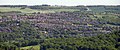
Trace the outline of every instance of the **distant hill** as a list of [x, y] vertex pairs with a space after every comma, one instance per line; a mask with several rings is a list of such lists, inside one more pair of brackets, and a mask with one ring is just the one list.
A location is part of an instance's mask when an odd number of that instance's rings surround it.
[[[111, 6], [101, 5], [97, 5], [85, 6], [81, 5], [83, 6], [58, 6], [54, 5], [56, 6], [47, 5], [43, 4], [45, 5], [35, 5], [31, 6], [25, 5], [0, 5], [0, 9], [2, 7], [10, 8], [14, 8], [12, 9], [17, 8], [23, 9], [27, 8], [27, 10], [26, 11], [30, 9], [32, 9], [33, 12], [36, 12], [39, 10], [47, 10], [51, 11], [58, 10], [60, 9], [62, 12], [62, 8], [64, 12], [64, 9], [68, 11], [74, 10], [77, 11], [75, 10], [80, 11], [78, 10], [83, 11], [87, 11], [88, 9], [92, 11], [93, 12], [112, 12], [110, 13], [115, 12], [120, 13], [120, 6], [119, 5], [115, 6]], [[13, 10], [16, 11], [17, 11], [17, 10]], [[1, 9], [0, 11], [2, 11]], [[23, 11], [25, 11], [24, 9]], [[70, 10], [67, 10], [68, 9]], [[18, 10], [18, 11], [19, 11], [20, 10]], [[35, 10], [36, 11], [34, 11], [34, 10]]]

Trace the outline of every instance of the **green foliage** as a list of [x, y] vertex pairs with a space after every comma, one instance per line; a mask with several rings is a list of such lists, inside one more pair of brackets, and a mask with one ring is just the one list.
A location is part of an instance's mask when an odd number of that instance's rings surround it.
[[41, 49], [46, 50], [50, 48], [51, 50], [51, 48], [54, 49], [58, 49], [59, 48], [65, 50], [117, 50], [119, 47], [119, 42], [118, 44], [119, 40], [117, 39], [120, 39], [120, 33], [119, 35], [120, 32], [116, 32], [118, 33], [103, 34], [98, 36], [93, 37], [89, 37], [77, 38], [54, 38], [46, 40], [41, 44]]
[[[17, 22], [17, 23], [21, 24], [13, 27], [10, 27], [11, 31], [12, 32], [1, 32], [0, 35], [0, 49], [3, 50], [1, 49], [5, 50], [3, 49], [8, 50], [6, 49], [11, 50], [15, 50], [19, 49], [23, 48], [21, 49], [26, 49], [26, 48], [30, 50], [30, 49], [39, 48], [42, 50], [54, 50], [52, 49], [57, 50], [116, 50], [120, 48], [120, 31], [117, 31], [113, 33], [103, 34], [97, 36], [87, 37], [76, 38], [72, 37], [64, 38], [66, 37], [58, 38], [49, 38], [49, 36], [46, 40], [46, 36], [43, 40], [41, 37], [41, 36], [45, 37], [39, 33], [36, 29], [34, 29], [30, 22], [26, 22], [20, 21], [21, 22]], [[9, 27], [9, 24], [16, 23], [16, 21], [12, 21], [10, 22], [6, 22], [0, 23], [0, 25], [2, 24], [6, 26], [7, 27]], [[30, 46], [33, 45], [37, 45], [40, 44], [39, 46]], [[27, 46], [29, 47], [26, 47]]]
[[[65, 37], [59, 38], [49, 38], [41, 40], [39, 32], [35, 29], [32, 27], [30, 22], [26, 22], [20, 21], [21, 22], [17, 22], [18, 23], [20, 24], [20, 25], [12, 27], [11, 28], [12, 32], [11, 33], [5, 32], [1, 32], [0, 35], [0, 48], [1, 50], [3, 49], [7, 50], [8, 48], [9, 50], [13, 49], [13, 50], [17, 48], [18, 50], [19, 48], [22, 49], [31, 49], [40, 48], [42, 50], [63, 50], [61, 49], [66, 50], [116, 50], [120, 48], [120, 31], [114, 32], [115, 33], [105, 34], [99, 35], [97, 36], [89, 37], [73, 38], [75, 37], [63, 38]], [[6, 26], [10, 25], [8, 24], [16, 23], [15, 21], [10, 21], [12, 22], [8, 21], [10, 22], [6, 22], [0, 23]], [[37, 45], [40, 44], [40, 46], [30, 46], [33, 45]], [[24, 47], [27, 46], [29, 47]], [[22, 48], [20, 48], [21, 46]]]

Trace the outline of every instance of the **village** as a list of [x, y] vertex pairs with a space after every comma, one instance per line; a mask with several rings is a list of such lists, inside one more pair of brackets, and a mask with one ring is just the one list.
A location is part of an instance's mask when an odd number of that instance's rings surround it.
[[[21, 25], [20, 22], [29, 22], [30, 24], [30, 26], [35, 27], [32, 29], [35, 29], [41, 33], [45, 34], [46, 36], [50, 36], [55, 34], [59, 34], [64, 36], [67, 32], [67, 35], [72, 36], [81, 35], [78, 37], [83, 36], [93, 36], [104, 33], [109, 33], [115, 30], [119, 30], [120, 28], [120, 26], [107, 26], [107, 22], [103, 22], [96, 20], [93, 19], [89, 16], [92, 15], [93, 17], [97, 17], [96, 16], [90, 13], [87, 13], [85, 14], [81, 12], [59, 12], [55, 13], [41, 13], [31, 14], [33, 13], [25, 14], [18, 14], [12, 13], [8, 14], [5, 16], [1, 17], [0, 21], [2, 22], [0, 23], [10, 21], [14, 21], [13, 23], [7, 24], [9, 26], [0, 27], [0, 32], [15, 32], [9, 27], [15, 27], [15, 26], [19, 27]], [[56, 35], [54, 36], [59, 36], [57, 35]]]

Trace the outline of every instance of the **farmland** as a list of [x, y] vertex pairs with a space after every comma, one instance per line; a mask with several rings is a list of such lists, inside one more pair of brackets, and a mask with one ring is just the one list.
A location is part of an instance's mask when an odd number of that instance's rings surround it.
[[60, 9], [56, 9], [44, 10], [38, 10], [40, 9], [37, 10], [28, 8], [22, 9], [19, 7], [15, 8], [5, 7], [0, 7], [0, 12], [7, 12], [16, 11], [24, 13], [32, 13], [36, 12], [45, 13], [52, 13], [64, 11], [72, 11], [70, 12], [75, 11], [81, 11], [78, 9], [63, 9], [65, 8]]

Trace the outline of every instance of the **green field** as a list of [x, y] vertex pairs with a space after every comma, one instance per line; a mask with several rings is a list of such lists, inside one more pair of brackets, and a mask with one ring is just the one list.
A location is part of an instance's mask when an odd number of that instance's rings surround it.
[[31, 46], [21, 47], [20, 50], [40, 50], [40, 45], [34, 45], [36, 46]]
[[32, 13], [36, 12], [45, 13], [52, 13], [64, 11], [81, 11], [78, 9], [63, 9], [65, 8], [61, 9], [55, 9], [43, 10], [30, 9], [30, 8], [21, 9], [20, 7], [15, 8], [5, 7], [0, 7], [0, 12], [6, 12], [15, 11], [19, 11], [23, 13]]

